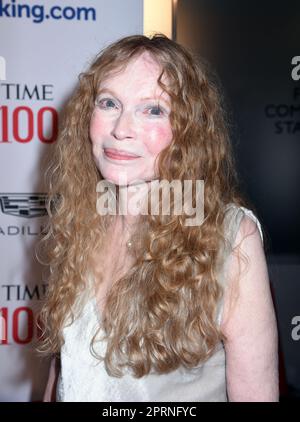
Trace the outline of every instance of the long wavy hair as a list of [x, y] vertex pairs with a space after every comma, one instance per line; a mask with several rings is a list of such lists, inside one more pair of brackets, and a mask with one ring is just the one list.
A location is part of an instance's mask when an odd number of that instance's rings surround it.
[[[249, 207], [239, 192], [238, 179], [224, 111], [223, 101], [217, 81], [204, 61], [185, 48], [160, 33], [150, 37], [136, 35], [123, 38], [100, 51], [88, 70], [80, 74], [77, 89], [65, 108], [58, 138], [47, 173], [49, 192], [47, 207], [49, 218], [45, 235], [39, 246], [38, 257], [50, 267], [47, 296], [39, 317], [44, 331], [39, 350], [45, 353], [59, 353], [64, 341], [62, 332], [67, 315], [71, 315], [71, 321], [75, 320], [74, 304], [87, 288], [87, 273], [91, 270], [90, 261], [92, 255], [102, 244], [112, 220], [97, 213], [96, 206], [96, 184], [103, 179], [93, 159], [89, 130], [89, 125], [100, 83], [112, 73], [120, 70], [143, 52], [148, 52], [160, 66], [159, 86], [168, 93], [171, 99], [170, 121], [173, 133], [172, 142], [159, 154], [157, 162], [159, 178], [167, 180], [204, 180], [204, 222], [197, 226], [185, 226], [186, 215], [142, 215], [133, 245], [136, 259], [131, 269], [112, 286], [107, 296], [101, 326], [107, 345], [105, 357], [95, 352], [96, 333], [91, 342], [91, 350], [99, 360], [103, 360], [107, 371], [112, 376], [119, 377], [123, 375], [122, 367], [130, 368], [134, 376], [139, 378], [153, 371], [160, 374], [169, 372], [181, 366], [191, 368], [206, 360], [213, 354], [218, 343], [227, 340], [216, 320], [217, 307], [224, 291], [216, 276], [219, 254], [226, 241], [224, 233], [225, 204], [232, 203]], [[168, 84], [162, 82], [162, 75], [167, 76]]]

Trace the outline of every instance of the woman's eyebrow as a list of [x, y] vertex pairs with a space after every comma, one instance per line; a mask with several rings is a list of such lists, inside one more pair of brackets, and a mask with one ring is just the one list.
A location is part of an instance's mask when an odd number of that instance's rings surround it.
[[[161, 98], [161, 94], [160, 96], [146, 97], [140, 98], [139, 101], [143, 101], [154, 100], [154, 99], [158, 100], [162, 100], [166, 105], [170, 106], [169, 102], [162, 97]], [[119, 96], [110, 89], [106, 88], [101, 88], [103, 89], [100, 89], [97, 95], [99, 95], [105, 92], [109, 93], [111, 95], [116, 98]]]
[[111, 90], [107, 88], [103, 88], [99, 90], [97, 94], [98, 95], [104, 92], [106, 92], [112, 95], [113, 96], [117, 97], [117, 95]]
[[170, 105], [169, 102], [162, 97], [160, 96], [156, 96], [152, 97], [146, 97], [140, 98], [140, 101], [145, 101], [152, 100], [154, 99], [163, 101], [165, 104], [169, 106]]

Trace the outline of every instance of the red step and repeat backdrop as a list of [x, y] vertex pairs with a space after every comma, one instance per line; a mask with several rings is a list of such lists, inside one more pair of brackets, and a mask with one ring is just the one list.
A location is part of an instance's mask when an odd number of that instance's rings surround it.
[[61, 109], [75, 87], [78, 74], [87, 67], [97, 52], [106, 45], [123, 36], [143, 32], [143, 0], [58, 0], [36, 1], [2, 0], [0, 6], [0, 258], [0, 401], [28, 401], [41, 400], [47, 377], [49, 361], [39, 358], [34, 348], [39, 335], [36, 323], [36, 316], [47, 287], [47, 269], [38, 263], [35, 257], [35, 245], [43, 228], [46, 216], [45, 204], [46, 192], [44, 176], [51, 149], [57, 138], [57, 131]]

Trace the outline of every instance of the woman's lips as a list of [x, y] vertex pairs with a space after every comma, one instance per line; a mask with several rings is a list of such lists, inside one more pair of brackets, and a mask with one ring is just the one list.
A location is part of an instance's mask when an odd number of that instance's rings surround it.
[[124, 151], [120, 151], [110, 148], [105, 148], [104, 150], [104, 154], [109, 158], [119, 160], [131, 160], [135, 159], [140, 158], [140, 156], [130, 153]]

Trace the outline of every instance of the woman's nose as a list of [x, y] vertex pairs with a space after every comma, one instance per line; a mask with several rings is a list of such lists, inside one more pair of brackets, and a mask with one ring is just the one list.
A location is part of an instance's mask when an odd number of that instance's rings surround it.
[[127, 138], [134, 138], [135, 132], [135, 125], [134, 121], [133, 116], [130, 115], [130, 112], [125, 112], [123, 111], [119, 116], [114, 123], [112, 130], [112, 134], [115, 138], [119, 140]]

